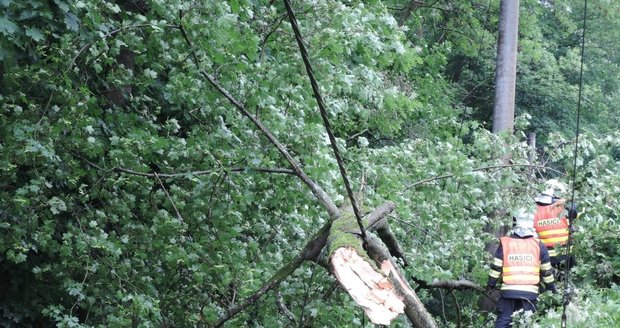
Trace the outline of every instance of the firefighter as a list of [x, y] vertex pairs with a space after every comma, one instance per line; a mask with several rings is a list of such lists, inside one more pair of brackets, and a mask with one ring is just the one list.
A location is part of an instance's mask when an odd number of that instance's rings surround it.
[[535, 312], [540, 282], [544, 282], [546, 289], [554, 293], [556, 290], [553, 273], [547, 248], [537, 237], [534, 227], [534, 214], [524, 209], [519, 209], [513, 217], [513, 229], [511, 234], [500, 238], [500, 244], [491, 263], [487, 288], [491, 290], [496, 288], [501, 278], [500, 297], [497, 305], [498, 315], [495, 327], [500, 328], [510, 327], [513, 313], [520, 310]]
[[535, 197], [536, 207], [536, 212], [534, 216], [534, 227], [540, 239], [548, 249], [552, 266], [558, 270], [558, 272], [562, 272], [564, 267], [564, 263], [568, 262], [569, 268], [575, 266], [575, 260], [573, 256], [567, 258], [565, 247], [567, 244], [571, 227], [569, 218], [575, 219], [577, 214], [575, 205], [566, 208], [566, 200], [560, 197], [566, 191], [566, 187], [560, 182], [552, 178], [545, 183], [546, 187], [544, 191]]

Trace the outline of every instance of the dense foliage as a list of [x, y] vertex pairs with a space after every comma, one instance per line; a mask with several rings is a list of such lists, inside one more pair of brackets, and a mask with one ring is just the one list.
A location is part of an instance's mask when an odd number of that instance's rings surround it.
[[[293, 155], [307, 173], [340, 206], [346, 195], [283, 5], [279, 1], [251, 0], [13, 1], [0, 1], [0, 259], [0, 325], [8, 327], [50, 326], [75, 327], [190, 327], [212, 325], [229, 307], [257, 291], [327, 221], [327, 213], [302, 182], [287, 171], [288, 165], [265, 137], [204, 78], [206, 72], [253, 113]], [[513, 135], [494, 135], [485, 129], [491, 120], [495, 50], [499, 1], [333, 1], [294, 1], [294, 6], [354, 189], [364, 188], [364, 205], [371, 208], [391, 199], [397, 206], [390, 220], [409, 261], [406, 276], [426, 281], [465, 278], [483, 285], [487, 274], [485, 245], [494, 239], [487, 227], [507, 224], [511, 210], [532, 202], [531, 197], [546, 178], [555, 177], [569, 183], [573, 175], [574, 133], [579, 77], [582, 2], [577, 0], [549, 1], [522, 0], [517, 95], [517, 125]], [[573, 327], [607, 327], [620, 320], [620, 262], [619, 225], [620, 169], [620, 126], [615, 110], [620, 96], [618, 42], [620, 6], [612, 0], [591, 1], [586, 46], [582, 123], [575, 184], [577, 201], [588, 210], [577, 224], [576, 253], [580, 264], [572, 278], [577, 291], [568, 312]], [[368, 321], [325, 269], [309, 261], [284, 280], [275, 293], [268, 293], [225, 326], [292, 326], [281, 306], [290, 309], [298, 326], [361, 326]], [[417, 290], [436, 320], [447, 327], [491, 325], [493, 315], [479, 310], [480, 295], [474, 291]], [[538, 319], [520, 318], [523, 326], [559, 327], [559, 296], [545, 295]], [[531, 149], [525, 143], [526, 132], [538, 132], [539, 148]], [[408, 326], [402, 317], [394, 325]]]

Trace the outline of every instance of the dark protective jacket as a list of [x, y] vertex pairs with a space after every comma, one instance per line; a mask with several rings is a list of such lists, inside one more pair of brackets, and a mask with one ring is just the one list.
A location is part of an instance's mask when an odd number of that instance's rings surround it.
[[544, 283], [547, 290], [555, 291], [555, 284], [549, 254], [544, 244], [536, 238], [530, 236], [522, 237], [515, 234], [508, 237], [504, 237], [500, 238], [500, 243], [490, 267], [488, 287], [495, 288], [500, 279], [502, 280], [501, 291], [501, 296], [505, 298], [516, 298], [521, 299], [536, 300], [539, 292], [540, 279]]

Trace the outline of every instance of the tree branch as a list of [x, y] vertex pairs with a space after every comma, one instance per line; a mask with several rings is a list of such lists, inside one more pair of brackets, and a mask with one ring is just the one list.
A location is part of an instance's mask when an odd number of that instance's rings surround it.
[[376, 231], [380, 238], [386, 245], [391, 255], [402, 259], [404, 266], [408, 266], [408, 262], [396, 238], [391, 230], [386, 217], [393, 210], [395, 206], [393, 202], [386, 202], [386, 203], [374, 210], [368, 217], [368, 222], [367, 226], [369, 231]]
[[435, 238], [439, 238], [437, 234], [434, 233], [429, 230], [419, 226], [420, 225], [417, 225], [412, 222], [408, 222], [406, 221], [393, 216], [392, 216], [396, 221], [402, 224], [410, 226], [415, 229], [417, 229], [421, 231], [425, 234]]
[[497, 303], [498, 300], [493, 297], [486, 292], [485, 288], [471, 281], [462, 279], [457, 280], [453, 280], [435, 281], [431, 283], [428, 283], [420, 279], [413, 277], [411, 279], [418, 284], [419, 288], [427, 289], [438, 288], [453, 290], [454, 289], [460, 290], [471, 289], [481, 293], [494, 302]]
[[443, 290], [440, 290], [439, 292], [440, 296], [441, 306], [442, 312], [441, 310], [442, 316], [442, 317], [445, 323], [449, 322], [448, 321], [445, 315], [445, 303], [444, 299]]
[[303, 328], [304, 322], [304, 315], [305, 309], [308, 303], [308, 298], [311, 287], [313, 283], [314, 278], [315, 274], [316, 266], [315, 264], [312, 268], [312, 271], [309, 284], [308, 285], [304, 294], [303, 302], [300, 315], [299, 328]]
[[330, 287], [321, 298], [323, 302], [326, 302], [332, 296], [335, 291], [339, 290], [339, 287], [340, 285], [338, 280], [334, 280]]
[[175, 211], [177, 218], [180, 222], [183, 222], [184, 221], [180, 213], [170, 195], [167, 189], [164, 185], [159, 176], [157, 173], [154, 173], [154, 175], [156, 179], [165, 193], [172, 206]]
[[283, 280], [289, 276], [306, 260], [312, 260], [317, 258], [326, 241], [329, 230], [331, 227], [331, 221], [326, 224], [316, 233], [312, 236], [301, 252], [285, 265], [276, 272], [264, 285], [251, 295], [236, 305], [229, 308], [226, 312], [226, 314], [219, 318], [212, 326], [215, 327], [220, 327], [226, 322], [261, 298], [264, 294], [278, 286]]
[[[499, 169], [517, 167], [529, 167], [549, 170], [564, 175], [566, 174], [564, 173], [549, 167], [543, 165], [529, 164], [504, 164], [502, 165], [494, 165], [477, 168], [471, 170], [471, 172], [484, 171], [484, 170]], [[452, 177], [456, 174], [446, 174], [432, 177], [418, 181], [406, 187], [399, 193], [401, 194], [406, 191], [416, 186], [426, 183]]]
[[[140, 28], [150, 27], [155, 28], [159, 28], [152, 24], [138, 24], [136, 25], [122, 26], [119, 28], [109, 32], [102, 36], [102, 40], [115, 35], [127, 29]], [[79, 56], [93, 45], [96, 40], [90, 42], [83, 46], [73, 58], [70, 62], [65, 73], [71, 68]], [[175, 25], [168, 25], [165, 27], [174, 28], [179, 28]]]
[[408, 20], [412, 13], [418, 7], [424, 3], [420, 1], [412, 0], [408, 5], [401, 9], [403, 12], [399, 15], [398, 20], [397, 22], [398, 26], [403, 26], [406, 21]]
[[202, 76], [207, 79], [209, 83], [235, 107], [239, 113], [249, 119], [278, 150], [291, 166], [296, 175], [306, 184], [315, 196], [326, 208], [332, 220], [339, 217], [340, 213], [337, 207], [323, 189], [311, 179], [306, 174], [300, 167], [297, 162], [288, 151], [285, 146], [280, 143], [273, 135], [262, 123], [259, 119], [254, 116], [237, 100], [225, 89], [217, 81], [213, 76], [200, 68], [200, 61], [186, 32], [180, 23], [179, 28], [188, 46], [194, 60], [196, 66]]
[[274, 290], [275, 295], [276, 303], [279, 309], [293, 324], [294, 326], [296, 323], [296, 319], [294, 313], [289, 310], [284, 303], [284, 302], [283, 298], [279, 289]]
[[454, 292], [454, 290], [450, 290], [450, 293], [455, 304], [455, 306], [457, 310], [457, 320], [458, 318], [457, 327], [460, 328], [461, 328], [462, 325], [461, 324], [462, 319], [461, 316], [461, 308], [457, 298]]
[[270, 30], [263, 38], [261, 41], [261, 49], [266, 44], [269, 38], [279, 27], [283, 21], [287, 16], [286, 14], [282, 14], [269, 26]]
[[112, 170], [134, 175], [148, 177], [152, 177], [157, 176], [165, 178], [172, 178], [181, 177], [196, 176], [212, 174], [212, 173], [225, 171], [236, 172], [249, 172], [253, 171], [267, 173], [291, 174], [295, 174], [294, 170], [279, 168], [260, 168], [262, 167], [255, 168], [245, 167], [226, 168], [215, 170], [192, 171], [180, 173], [146, 173], [120, 167], [116, 166]]
[[440, 10], [445, 13], [449, 10], [433, 6], [440, 1], [437, 0], [429, 5], [422, 1], [412, 0], [407, 6], [399, 10], [403, 11], [399, 17], [397, 22], [400, 27], [410, 18], [411, 14], [419, 8], [427, 8]]
[[110, 169], [105, 169], [90, 161], [84, 157], [69, 150], [68, 151], [73, 155], [98, 170], [106, 172], [120, 172], [133, 175], [147, 177], [173, 178], [182, 177], [207, 175], [218, 172], [228, 171], [233, 172], [252, 172], [252, 171], [265, 173], [286, 174], [290, 174], [294, 175], [295, 171], [289, 169], [279, 168], [249, 167], [240, 167], [224, 168], [209, 170], [192, 171], [176, 173], [165, 173], [157, 172], [149, 173], [137, 171], [117, 166]]
[[395, 207], [395, 203], [391, 202], [392, 201], [388, 201], [383, 204], [377, 207], [370, 213], [366, 217], [364, 221], [366, 222], [366, 229], [372, 232], [376, 230], [380, 225], [380, 221], [393, 211]]
[[355, 138], [360, 136], [364, 134], [365, 133], [369, 132], [368, 128], [363, 129], [363, 130], [348, 137], [347, 138], [346, 140], [349, 141], [355, 139]]

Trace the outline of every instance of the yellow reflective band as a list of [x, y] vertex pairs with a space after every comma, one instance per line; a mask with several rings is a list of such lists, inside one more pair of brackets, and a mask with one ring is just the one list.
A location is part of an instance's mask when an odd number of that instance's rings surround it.
[[502, 284], [501, 290], [510, 290], [523, 291], [530, 292], [538, 294], [538, 286], [534, 285], [512, 285]]
[[568, 235], [564, 236], [545, 239], [543, 241], [545, 244], [550, 243], [559, 243], [567, 240], [568, 239]]
[[540, 281], [539, 276], [521, 275], [515, 275], [511, 276], [505, 276], [503, 277], [503, 281], [504, 283], [508, 283], [516, 281], [521, 281], [519, 282], [525, 283], [538, 284]]
[[489, 276], [493, 278], [499, 278], [499, 277], [501, 273], [492, 269], [489, 272]]
[[503, 266], [503, 261], [502, 259], [494, 258], [493, 263], [493, 265], [500, 267]]
[[[560, 255], [565, 255], [567, 252], [567, 247], [563, 246], [559, 246], [558, 249], [559, 250], [552, 249], [548, 249], [549, 255], [551, 257], [556, 257]], [[571, 253], [574, 249], [573, 246], [571, 246]]]
[[543, 277], [543, 281], [547, 284], [554, 282], [554, 278], [553, 275], [551, 275], [549, 276]]
[[539, 237], [541, 237], [540, 239], [544, 239], [542, 237], [555, 234], [568, 234], [568, 229], [554, 229], [556, 230], [552, 230], [542, 231], [538, 233]]
[[537, 267], [527, 266], [514, 266], [512, 267], [505, 267], [503, 268], [503, 272], [507, 273], [516, 272], [528, 272], [537, 273], [541, 270]]
[[546, 262], [541, 265], [541, 270], [545, 271], [550, 270], [551, 270], [552, 266], [551, 266], [550, 262]]

